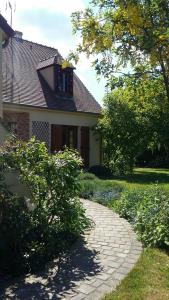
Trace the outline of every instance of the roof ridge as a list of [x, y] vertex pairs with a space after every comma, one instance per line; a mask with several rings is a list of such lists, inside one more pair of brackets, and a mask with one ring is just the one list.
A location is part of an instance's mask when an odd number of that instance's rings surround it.
[[[49, 46], [42, 44], [32, 41], [25, 39], [22, 38], [22, 42], [23, 41], [35, 44], [41, 46], [45, 47], [50, 49], [57, 50], [58, 53], [58, 49], [54, 47]], [[17, 39], [15, 36], [13, 38]]]

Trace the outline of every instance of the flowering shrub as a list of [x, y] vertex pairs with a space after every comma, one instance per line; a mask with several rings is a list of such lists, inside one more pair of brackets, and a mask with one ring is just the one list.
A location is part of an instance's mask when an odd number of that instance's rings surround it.
[[[16, 271], [31, 271], [42, 264], [43, 260], [49, 259], [54, 256], [82, 233], [89, 224], [89, 220], [85, 217], [84, 210], [78, 198], [80, 187], [78, 179], [82, 162], [77, 152], [67, 149], [54, 155], [49, 155], [48, 151], [44, 143], [40, 143], [32, 138], [28, 143], [20, 142], [14, 143], [10, 141], [1, 149], [0, 161], [1, 171], [10, 170], [16, 170], [20, 175], [20, 181], [27, 185], [31, 196], [30, 198], [16, 196], [7, 191], [5, 192], [0, 191], [0, 265], [3, 261], [3, 270], [7, 272]], [[9, 266], [8, 257], [10, 257], [11, 261]], [[1, 179], [1, 186], [5, 186]]]

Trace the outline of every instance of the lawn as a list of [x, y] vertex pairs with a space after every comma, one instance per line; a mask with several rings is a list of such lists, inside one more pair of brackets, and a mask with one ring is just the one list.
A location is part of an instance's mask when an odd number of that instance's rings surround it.
[[113, 182], [119, 183], [123, 185], [124, 188], [132, 189], [131, 188], [143, 187], [143, 188], [153, 183], [158, 183], [167, 190], [169, 191], [169, 169], [165, 169], [145, 168], [136, 168], [133, 173], [134, 174], [123, 177], [115, 177], [114, 180], [110, 180]]
[[123, 300], [169, 300], [169, 257], [166, 253], [156, 249], [145, 249], [142, 254], [138, 262], [134, 268], [126, 278], [122, 282], [118, 287], [116, 291], [106, 296], [105, 296], [104, 300], [118, 300], [116, 299]]
[[[163, 251], [156, 249], [144, 249], [143, 253], [135, 267], [125, 279], [121, 283], [115, 292], [113, 292], [105, 297], [104, 300], [114, 300], [118, 299], [123, 300], [169, 300], [169, 254]], [[97, 201], [105, 205], [109, 205], [109, 196], [112, 197], [111, 188], [115, 191], [115, 196], [123, 190], [130, 189], [145, 188], [156, 182], [169, 193], [169, 169], [140, 168], [136, 168], [133, 174], [125, 177], [115, 177], [111, 179], [99, 179], [95, 177], [91, 178], [86, 178], [86, 180], [82, 180], [84, 184], [84, 193], [82, 196], [86, 194], [91, 200]]]

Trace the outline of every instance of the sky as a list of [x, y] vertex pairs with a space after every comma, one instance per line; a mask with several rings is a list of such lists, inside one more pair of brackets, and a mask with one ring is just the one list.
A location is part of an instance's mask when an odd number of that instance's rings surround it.
[[[88, 6], [89, 0], [10, 0], [13, 8], [12, 21], [12, 25], [13, 29], [23, 32], [23, 39], [29, 40], [35, 42], [52, 47], [57, 48], [63, 57], [66, 57], [70, 51], [74, 50], [79, 41], [79, 36], [72, 35], [71, 13], [78, 10], [82, 10]], [[91, 66], [92, 58], [88, 59], [83, 53], [76, 67], [76, 73], [80, 78], [98, 102], [102, 105], [102, 100], [105, 93], [105, 84], [104, 79], [98, 82], [95, 71]], [[11, 12], [9, 8], [6, 11], [6, 0], [0, 0], [0, 11], [10, 24], [11, 22]]]

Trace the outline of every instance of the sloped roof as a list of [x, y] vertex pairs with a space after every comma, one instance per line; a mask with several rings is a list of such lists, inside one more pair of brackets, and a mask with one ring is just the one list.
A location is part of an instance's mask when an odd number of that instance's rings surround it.
[[75, 73], [74, 74], [74, 95], [72, 99], [60, 98], [55, 94], [53, 90], [49, 87], [47, 83], [37, 70], [53, 63], [53, 61], [57, 56], [61, 57], [57, 49], [52, 48], [25, 40], [18, 39], [14, 37], [3, 51], [3, 101], [23, 105], [53, 109], [65, 111], [74, 111], [98, 114], [100, 113], [101, 107], [100, 106]]

